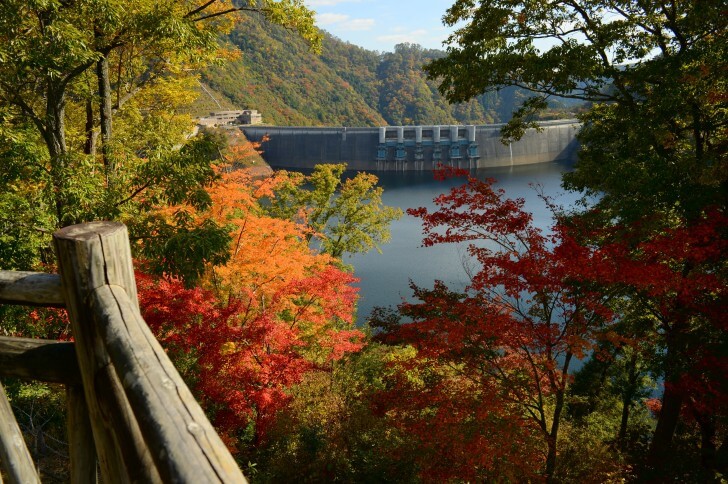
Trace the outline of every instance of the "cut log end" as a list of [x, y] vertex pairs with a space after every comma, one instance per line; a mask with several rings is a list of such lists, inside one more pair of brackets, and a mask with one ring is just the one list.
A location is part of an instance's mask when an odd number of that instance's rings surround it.
[[54, 233], [54, 237], [58, 239], [71, 240], [88, 240], [109, 235], [120, 230], [126, 232], [126, 228], [124, 224], [118, 222], [104, 221], [96, 221], [87, 223], [68, 226], [58, 230]]

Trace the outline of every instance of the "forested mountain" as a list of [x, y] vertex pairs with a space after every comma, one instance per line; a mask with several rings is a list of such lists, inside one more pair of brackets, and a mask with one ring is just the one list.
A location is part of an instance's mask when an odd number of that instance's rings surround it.
[[[221, 103], [232, 103], [240, 108], [259, 109], [266, 123], [282, 125], [334, 125], [357, 126], [431, 124], [479, 124], [506, 121], [515, 106], [528, 95], [524, 92], [508, 88], [496, 94], [481, 96], [466, 103], [451, 105], [438, 93], [436, 83], [427, 79], [420, 66], [445, 54], [441, 51], [428, 49], [412, 44], [399, 44], [391, 54], [370, 51], [325, 34], [320, 56], [311, 52], [306, 43], [288, 30], [266, 24], [257, 16], [247, 16], [226, 39], [242, 52], [236, 60], [207, 68], [201, 78]], [[210, 97], [201, 90], [201, 97]]]

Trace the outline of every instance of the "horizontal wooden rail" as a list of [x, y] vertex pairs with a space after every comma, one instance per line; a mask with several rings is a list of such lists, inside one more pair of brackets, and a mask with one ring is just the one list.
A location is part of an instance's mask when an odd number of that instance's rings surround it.
[[[128, 236], [125, 225], [108, 222], [93, 222], [60, 229], [53, 235], [59, 264], [59, 275], [41, 273], [0, 271], [0, 303], [61, 307], [67, 308], [74, 343], [20, 338], [0, 337], [0, 377], [13, 377], [65, 384], [67, 395], [67, 418], [72, 482], [95, 482], [97, 461], [105, 483], [145, 482], [153, 484], [163, 482], [198, 483], [247, 483], [242, 472], [140, 314]], [[3, 389], [0, 384], [0, 466], [10, 482], [25, 483], [39, 482], [37, 473]]]
[[64, 307], [64, 301], [61, 286], [61, 280], [60, 275], [34, 272], [4, 271], [0, 272], [0, 303], [53, 307]]
[[47, 340], [0, 336], [0, 377], [12, 377], [73, 385], [81, 385], [81, 376], [76, 357], [75, 344], [71, 342], [62, 342]]

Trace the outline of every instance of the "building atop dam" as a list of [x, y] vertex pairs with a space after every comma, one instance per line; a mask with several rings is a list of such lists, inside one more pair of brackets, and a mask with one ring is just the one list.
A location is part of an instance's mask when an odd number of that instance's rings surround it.
[[529, 129], [519, 141], [504, 145], [501, 141], [500, 129], [503, 125], [429, 126], [409, 126], [366, 128], [329, 127], [323, 128], [263, 126], [240, 126], [250, 141], [261, 143], [262, 156], [271, 166], [283, 168], [311, 168], [319, 163], [347, 163], [350, 169], [371, 171], [384, 170], [432, 170], [441, 164], [464, 168], [478, 168], [548, 162], [559, 160], [575, 160], [578, 144], [575, 135], [579, 127], [577, 120], [561, 120], [540, 123], [541, 130]]
[[262, 116], [257, 110], [249, 109], [243, 110], [236, 110], [218, 111], [210, 112], [208, 116], [198, 118], [197, 123], [199, 126], [210, 127], [236, 124], [249, 125], [262, 123]]

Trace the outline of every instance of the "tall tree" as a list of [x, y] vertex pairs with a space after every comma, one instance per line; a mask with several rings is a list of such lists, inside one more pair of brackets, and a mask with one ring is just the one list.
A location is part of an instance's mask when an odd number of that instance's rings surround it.
[[[195, 98], [196, 69], [227, 53], [217, 42], [217, 34], [227, 31], [243, 11], [258, 11], [264, 19], [296, 28], [317, 49], [319, 34], [313, 25], [312, 13], [296, 1], [262, 1], [241, 5], [222, 0], [164, 2], [103, 0], [83, 1], [10, 1], [0, 6], [0, 160], [3, 189], [0, 198], [0, 220], [3, 230], [0, 246], [4, 266], [28, 270], [53, 261], [49, 234], [57, 227], [98, 218], [120, 220], [130, 225], [132, 236], [142, 244], [177, 235], [201, 255], [208, 242], [216, 241], [219, 249], [227, 247], [218, 226], [210, 225], [192, 233], [143, 232], [152, 225], [149, 211], [161, 203], [178, 204], [184, 202], [200, 206], [210, 202], [203, 188], [216, 176], [211, 166], [220, 148], [212, 138], [187, 139], [192, 126], [190, 117], [177, 109]], [[97, 135], [101, 131], [101, 156], [95, 156]], [[225, 259], [225, 251], [215, 256]]]
[[[80, 221], [73, 207], [76, 188], [70, 182], [73, 174], [68, 172], [84, 162], [80, 150], [68, 143], [69, 131], [67, 109], [73, 98], [73, 90], [84, 75], [96, 66], [103, 158], [107, 171], [112, 170], [110, 153], [107, 146], [112, 137], [111, 124], [112, 109], [109, 58], [119, 48], [135, 49], [142, 54], [138, 82], [146, 83], [158, 76], [190, 76], [184, 69], [212, 59], [218, 51], [217, 35], [231, 26], [232, 21], [222, 21], [226, 16], [242, 11], [258, 11], [272, 22], [292, 26], [317, 46], [319, 35], [313, 24], [313, 14], [298, 2], [290, 0], [275, 1], [269, 0], [238, 6], [226, 0], [157, 2], [139, 0], [131, 3], [112, 0], [95, 0], [90, 2], [68, 1], [5, 1], [0, 11], [0, 60], [0, 98], [4, 104], [13, 107], [12, 115], [32, 122], [40, 135], [48, 152], [46, 166], [51, 178], [50, 190], [58, 226]], [[84, 114], [93, 114], [93, 109], [84, 109]], [[128, 93], [138, 92], [134, 85]]]
[[[218, 166], [220, 177], [206, 189], [211, 203], [202, 207], [185, 204], [159, 207], [155, 215], [168, 226], [182, 225], [181, 236], [171, 238], [161, 245], [147, 267], [158, 265], [169, 275], [181, 275], [186, 278], [140, 276], [140, 302], [145, 318], [161, 340], [189, 373], [194, 385], [231, 447], [260, 444], [276, 415], [290, 400], [289, 387], [300, 382], [307, 373], [314, 371], [332, 371], [332, 363], [362, 348], [364, 334], [353, 327], [356, 291], [352, 274], [338, 268], [333, 257], [310, 250], [304, 236], [305, 228], [291, 221], [272, 218], [259, 209], [255, 185], [243, 170], [232, 170], [229, 163]], [[221, 232], [219, 241], [207, 241], [207, 245], [223, 243], [228, 256], [223, 260], [209, 260], [209, 253], [192, 253], [186, 239], [200, 237], [198, 229], [213, 224]], [[207, 287], [184, 287], [191, 281]], [[188, 261], [184, 264], [170, 264], [169, 259]], [[185, 253], [182, 257], [171, 257], [174, 251]]]
[[723, 433], [724, 444], [718, 444], [720, 436], [714, 420], [725, 419], [728, 391], [724, 376], [727, 365], [725, 355], [728, 339], [725, 315], [728, 300], [725, 289], [728, 281], [725, 264], [725, 255], [728, 248], [725, 231], [726, 216], [717, 209], [712, 209], [697, 220], [674, 220], [674, 226], [646, 238], [633, 236], [619, 228], [620, 237], [606, 237], [602, 247], [605, 259], [613, 269], [601, 273], [601, 283], [623, 288], [643, 313], [642, 323], [622, 332], [624, 337], [633, 338], [638, 334], [646, 335], [655, 346], [656, 354], [652, 357], [660, 363], [653, 371], [664, 378], [664, 390], [659, 415], [650, 450], [647, 473], [658, 473], [666, 466], [673, 434], [681, 416], [688, 412], [698, 419], [705, 419], [699, 446], [706, 472], [724, 472], [728, 465], [726, 459], [718, 459], [718, 449], [728, 451], [725, 444], [728, 434]]
[[[601, 205], [631, 216], [644, 213], [646, 204], [661, 210], [680, 210], [695, 216], [707, 200], [724, 199], [726, 177], [725, 164], [726, 21], [722, 2], [715, 0], [700, 2], [638, 2], [603, 0], [570, 0], [558, 2], [527, 2], [520, 0], [460, 0], [451, 7], [443, 20], [449, 25], [465, 22], [451, 37], [448, 55], [425, 66], [430, 76], [440, 79], [440, 90], [451, 101], [463, 101], [481, 93], [516, 85], [535, 94], [515, 115], [512, 127], [528, 125], [529, 115], [545, 107], [545, 99], [555, 95], [592, 102], [594, 106], [583, 119], [584, 125], [581, 136], [584, 148], [575, 172], [566, 179], [570, 187], [605, 194]], [[518, 134], [518, 128], [506, 133]]]
[[[564, 176], [565, 186], [598, 197], [599, 214], [592, 214], [592, 222], [604, 226], [626, 222], [621, 229], [648, 240], [666, 230], [699, 226], [712, 206], [723, 212], [726, 207], [726, 98], [726, 19], [723, 2], [710, 0], [704, 2], [660, 1], [569, 0], [557, 2], [528, 2], [520, 0], [459, 0], [449, 9], [444, 21], [451, 25], [464, 21], [451, 37], [448, 56], [434, 61], [426, 68], [431, 76], [441, 79], [440, 89], [451, 101], [462, 101], [485, 91], [496, 90], [505, 86], [518, 86], [532, 91], [536, 96], [525, 102], [504, 134], [517, 137], [552, 94], [592, 102], [592, 107], [582, 117], [582, 150], [575, 171]], [[671, 358], [656, 358], [658, 372], [664, 373], [667, 383], [657, 427], [649, 452], [653, 467], [666, 459], [685, 396], [678, 390], [683, 368], [690, 363], [689, 353], [684, 351], [692, 337], [709, 338], [716, 335], [701, 325], [688, 324], [677, 309], [660, 334]], [[649, 312], [654, 301], [646, 300], [643, 310]], [[687, 276], [695, 267], [684, 266]], [[614, 236], [623, 239], [624, 231]]]
[[[462, 294], [451, 291], [440, 281], [433, 290], [415, 289], [415, 295], [421, 302], [400, 304], [399, 311], [405, 319], [385, 319], [376, 323], [385, 330], [382, 340], [413, 345], [417, 351], [417, 358], [425, 364], [442, 365], [450, 374], [448, 386], [479, 396], [481, 405], [452, 417], [456, 422], [478, 419], [484, 429], [499, 419], [527, 418], [530, 422], [530, 431], [540, 436], [546, 458], [542, 471], [547, 480], [554, 481], [557, 462], [559, 433], [572, 364], [593, 348], [603, 329], [612, 321], [613, 315], [607, 304], [612, 295], [601, 291], [586, 278], [585, 273], [598, 274], [601, 269], [600, 255], [591, 248], [579, 245], [565, 227], [556, 226], [551, 236], [534, 227], [531, 214], [523, 210], [524, 200], [505, 199], [503, 191], [492, 189], [493, 181], [485, 182], [469, 177], [467, 184], [437, 198], [438, 209], [432, 213], [425, 208], [412, 209], [408, 212], [423, 219], [426, 246], [441, 243], [468, 243], [468, 252], [474, 261], [470, 284]], [[436, 408], [439, 403], [430, 400], [440, 393], [429, 387], [420, 398]], [[509, 448], [499, 447], [506, 459]]]
[[[300, 382], [308, 372], [330, 370], [332, 363], [362, 347], [363, 334], [351, 326], [356, 289], [350, 286], [351, 275], [330, 266], [319, 272], [312, 272], [300, 279], [288, 278], [272, 296], [265, 307], [251, 317], [247, 301], [241, 298], [218, 298], [211, 292], [198, 288], [186, 289], [180, 280], [155, 278], [141, 274], [137, 276], [143, 316], [161, 342], [172, 355], [212, 418], [218, 430], [233, 452], [250, 450], [262, 442], [280, 410], [290, 402], [289, 387]], [[268, 261], [260, 260], [259, 265], [264, 266]]]

